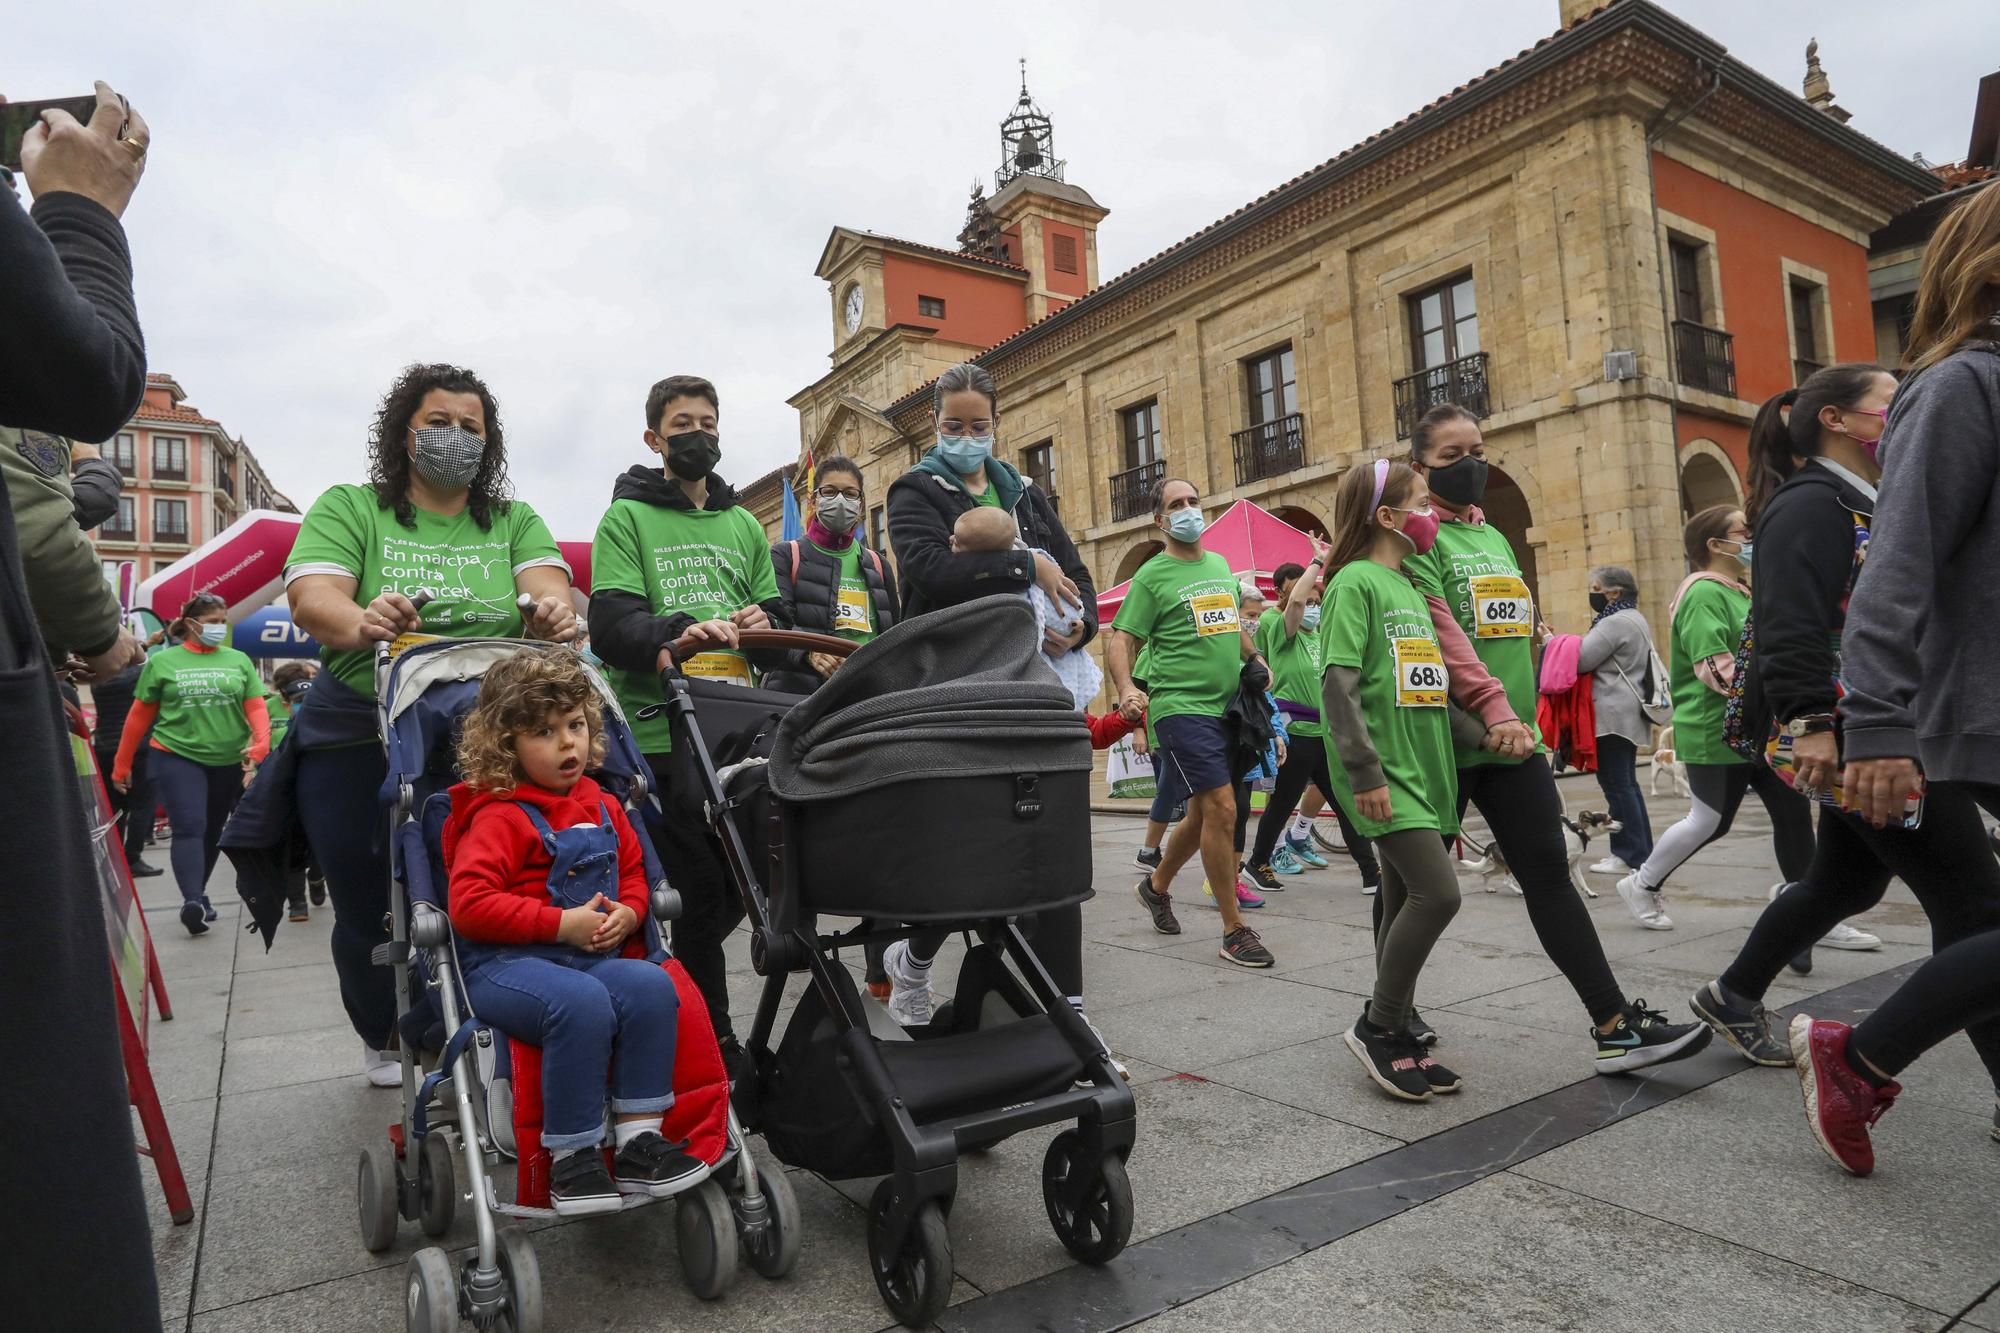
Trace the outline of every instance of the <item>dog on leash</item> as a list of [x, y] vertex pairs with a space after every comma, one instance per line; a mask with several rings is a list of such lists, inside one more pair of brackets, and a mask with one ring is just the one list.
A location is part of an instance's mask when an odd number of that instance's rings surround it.
[[[1569, 875], [1573, 886], [1582, 894], [1593, 899], [1599, 896], [1580, 869], [1593, 838], [1622, 830], [1622, 824], [1606, 813], [1584, 810], [1574, 819], [1563, 816]], [[1481, 875], [1483, 889], [1489, 893], [1497, 892], [1502, 885], [1518, 896], [1523, 892], [1507, 865], [1496, 842], [1482, 848], [1460, 833], [1461, 848], [1480, 852], [1480, 860], [1466, 860], [1462, 854], [1458, 863], [1462, 872]]]

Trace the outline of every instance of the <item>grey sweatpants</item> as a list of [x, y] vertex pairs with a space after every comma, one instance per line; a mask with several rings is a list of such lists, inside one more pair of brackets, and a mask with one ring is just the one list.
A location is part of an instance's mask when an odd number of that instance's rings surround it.
[[1382, 835], [1375, 843], [1382, 870], [1380, 893], [1382, 919], [1377, 934], [1377, 976], [1368, 1015], [1372, 1024], [1390, 1031], [1401, 1031], [1408, 1023], [1418, 976], [1432, 949], [1461, 906], [1456, 870], [1436, 829], [1409, 829]]

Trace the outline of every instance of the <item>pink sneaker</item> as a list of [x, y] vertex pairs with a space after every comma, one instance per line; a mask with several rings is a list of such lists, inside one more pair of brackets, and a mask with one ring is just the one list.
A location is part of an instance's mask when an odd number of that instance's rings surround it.
[[[1239, 877], [1236, 881], [1235, 886], [1237, 901], [1240, 907], [1248, 909], [1257, 909], [1266, 906], [1265, 899], [1255, 892]], [[1213, 902], [1214, 898], [1213, 889], [1205, 878], [1202, 887], [1203, 894]]]
[[1789, 1036], [1803, 1093], [1807, 1120], [1818, 1143], [1838, 1164], [1856, 1176], [1869, 1176], [1875, 1164], [1869, 1129], [1891, 1107], [1902, 1088], [1894, 1080], [1878, 1089], [1848, 1066], [1845, 1053], [1851, 1028], [1843, 1023], [1813, 1019], [1801, 1013], [1791, 1020]]

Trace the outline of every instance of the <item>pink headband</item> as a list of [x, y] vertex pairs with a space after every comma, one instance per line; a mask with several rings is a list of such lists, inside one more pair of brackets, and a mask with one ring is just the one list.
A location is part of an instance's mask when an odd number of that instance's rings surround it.
[[1372, 500], [1369, 511], [1371, 523], [1373, 513], [1380, 506], [1390, 465], [1389, 459], [1376, 459], [1374, 466], [1375, 477]]

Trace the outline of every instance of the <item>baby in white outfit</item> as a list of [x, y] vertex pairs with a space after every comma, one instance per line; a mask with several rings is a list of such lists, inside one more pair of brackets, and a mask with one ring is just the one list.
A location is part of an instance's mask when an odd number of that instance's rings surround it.
[[[976, 506], [958, 517], [949, 542], [953, 551], [1001, 551], [1018, 548], [1043, 555], [1021, 542], [1013, 516], [996, 507]], [[1049, 654], [1044, 647], [1044, 654], [1072, 695], [1078, 710], [1084, 710], [1102, 687], [1102, 672], [1090, 654], [1079, 646], [1059, 654]], [[1084, 621], [1081, 607], [1070, 609], [1049, 598], [1038, 585], [1031, 584], [1026, 594], [1038, 613], [1042, 627], [1067, 637]]]

